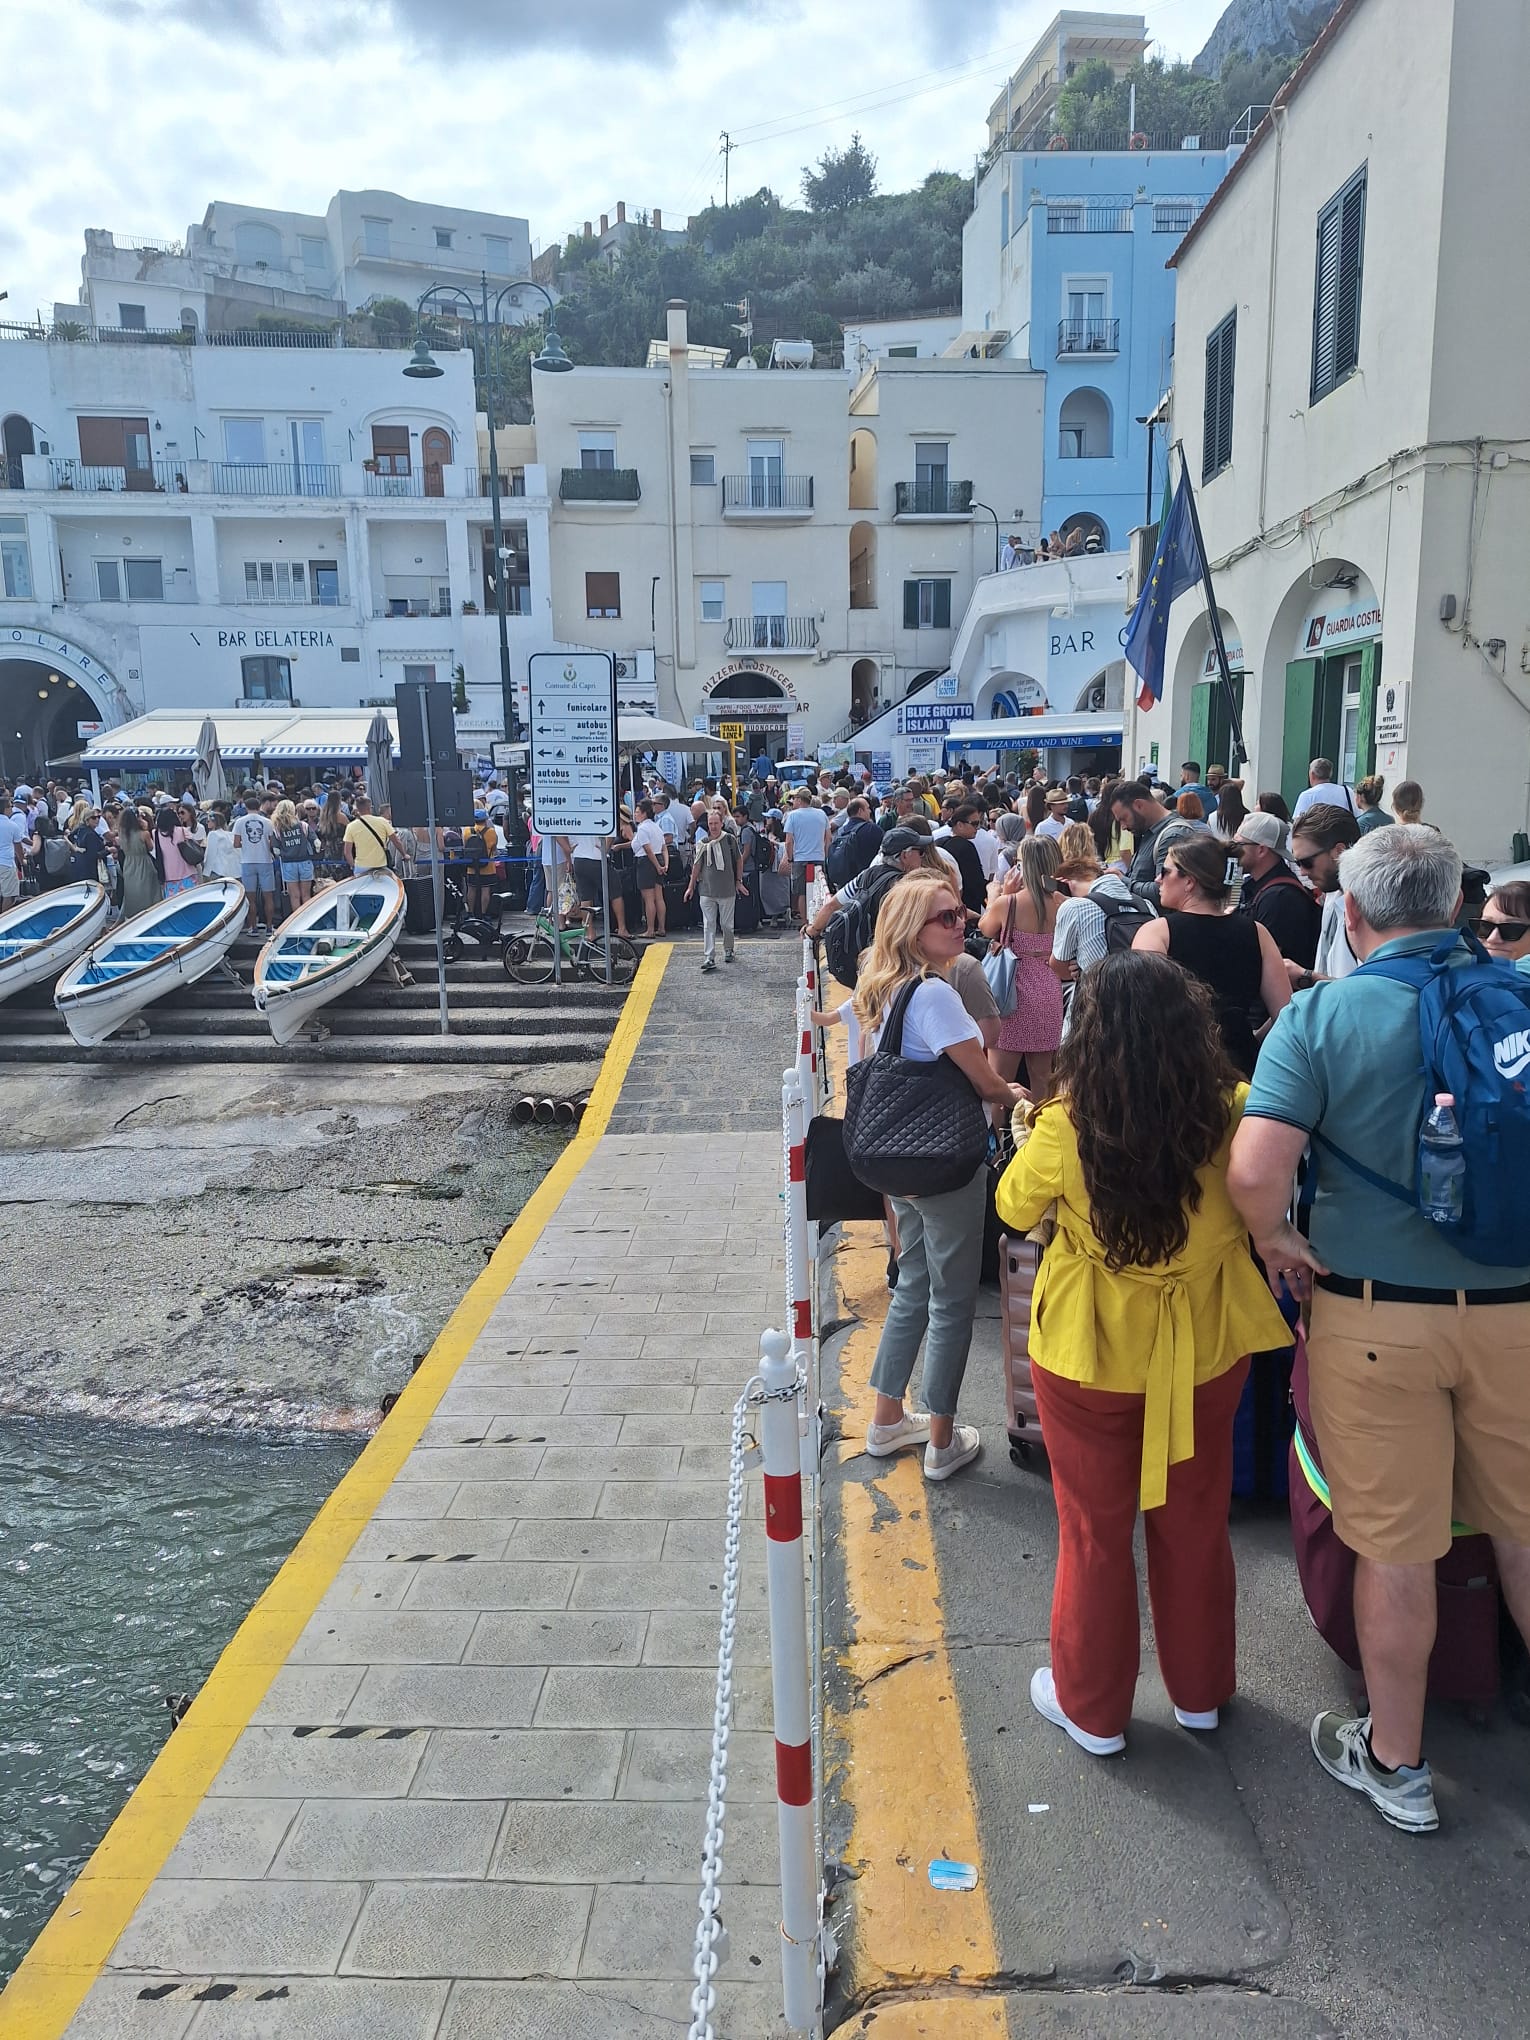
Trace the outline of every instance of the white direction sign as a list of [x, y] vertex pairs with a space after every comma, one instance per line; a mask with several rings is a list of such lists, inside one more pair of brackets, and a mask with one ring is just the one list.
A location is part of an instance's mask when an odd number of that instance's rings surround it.
[[538, 833], [571, 836], [605, 836], [615, 833], [617, 712], [614, 659], [608, 653], [534, 653], [529, 660], [529, 713], [531, 768], [532, 824]]

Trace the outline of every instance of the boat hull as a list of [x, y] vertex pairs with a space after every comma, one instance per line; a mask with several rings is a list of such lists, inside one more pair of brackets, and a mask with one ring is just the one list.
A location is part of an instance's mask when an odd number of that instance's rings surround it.
[[244, 923], [246, 896], [239, 881], [218, 879], [171, 896], [108, 932], [70, 966], [57, 985], [53, 1002], [77, 1044], [83, 1047], [99, 1046], [154, 1001], [178, 987], [193, 983], [218, 966], [238, 938]]
[[80, 881], [43, 893], [0, 914], [0, 1002], [25, 988], [55, 979], [105, 931], [110, 915], [110, 902], [104, 887], [93, 881]]
[[386, 868], [347, 879], [313, 897], [285, 920], [259, 953], [252, 996], [279, 1044], [292, 1041], [336, 997], [365, 983], [393, 951], [404, 929], [405, 893], [400, 878]]

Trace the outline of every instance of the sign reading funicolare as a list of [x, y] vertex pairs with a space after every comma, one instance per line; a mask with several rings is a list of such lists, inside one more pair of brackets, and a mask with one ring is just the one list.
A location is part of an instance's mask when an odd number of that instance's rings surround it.
[[617, 709], [614, 659], [607, 653], [536, 653], [528, 659], [532, 824], [540, 835], [603, 836], [614, 834], [616, 825], [616, 789]]

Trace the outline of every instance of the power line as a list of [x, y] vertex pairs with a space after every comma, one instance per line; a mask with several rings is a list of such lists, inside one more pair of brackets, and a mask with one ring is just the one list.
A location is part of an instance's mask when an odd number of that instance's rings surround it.
[[860, 110], [870, 111], [929, 93], [981, 71], [984, 66], [1028, 45], [1018, 41], [998, 46], [962, 63], [915, 75], [866, 92], [734, 131], [733, 148], [778, 139], [837, 118], [846, 118]]

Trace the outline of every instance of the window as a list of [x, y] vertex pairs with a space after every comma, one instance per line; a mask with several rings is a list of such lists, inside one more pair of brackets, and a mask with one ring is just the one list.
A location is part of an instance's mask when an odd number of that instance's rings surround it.
[[323, 422], [318, 419], [293, 419], [288, 421], [289, 443], [298, 486], [303, 493], [312, 493], [323, 489], [325, 452]]
[[435, 232], [435, 245], [438, 250], [450, 250], [453, 246], [453, 230], [436, 227]]
[[87, 466], [120, 468], [127, 472], [146, 474], [150, 468], [149, 423], [147, 417], [82, 416], [78, 420], [80, 459]]
[[0, 596], [14, 600], [31, 600], [33, 595], [29, 548], [24, 520], [20, 517], [0, 519]]
[[405, 426], [374, 425], [371, 429], [374, 472], [383, 475], [409, 475], [411, 471], [409, 432]]
[[692, 486], [712, 486], [715, 482], [715, 455], [711, 453], [700, 453], [692, 452], [690, 456], [690, 482]]
[[1358, 340], [1366, 195], [1366, 170], [1362, 168], [1320, 214], [1317, 222], [1312, 365], [1310, 401], [1314, 404], [1354, 371], [1358, 362]]
[[403, 668], [403, 676], [405, 685], [432, 684], [436, 678], [436, 667], [434, 663], [417, 663], [405, 662]]
[[782, 508], [784, 501], [784, 442], [780, 440], [751, 439], [746, 443], [749, 472], [749, 508]]
[[925, 442], [915, 444], [915, 471], [916, 489], [945, 490], [947, 480], [949, 448], [946, 442]]
[[340, 601], [338, 562], [331, 560], [314, 560], [309, 563], [309, 576], [312, 602], [321, 606], [338, 606]]
[[1155, 200], [1153, 210], [1153, 232], [1158, 233], [1171, 233], [1181, 237], [1188, 232], [1198, 213], [1197, 201], [1189, 197]]
[[1067, 460], [1108, 458], [1112, 450], [1111, 412], [1108, 401], [1100, 390], [1086, 387], [1068, 391], [1059, 409], [1059, 457]]
[[788, 589], [785, 582], [754, 581], [751, 587], [751, 605], [753, 625], [752, 641], [755, 648], [784, 649], [787, 642]]
[[487, 235], [484, 237], [485, 265], [491, 274], [509, 276], [511, 269], [509, 238], [503, 236]]
[[244, 600], [248, 603], [305, 603], [308, 599], [306, 564], [300, 561], [244, 561]]
[[340, 659], [342, 663], [360, 663], [360, 646], [341, 646], [340, 651]]
[[98, 599], [104, 602], [122, 600], [121, 587], [120, 564], [117, 560], [96, 560], [94, 564]]
[[253, 701], [272, 701], [290, 703], [292, 698], [290, 664], [286, 658], [271, 656], [248, 656], [241, 659], [243, 699]]
[[323, 237], [301, 236], [299, 240], [300, 256], [305, 271], [314, 271], [327, 273], [329, 264], [327, 242]]
[[947, 577], [904, 581], [904, 605], [903, 627], [907, 629], [949, 629], [951, 621], [951, 582]]
[[123, 560], [126, 598], [131, 601], [159, 601], [164, 600], [163, 571], [160, 559], [135, 559]]
[[619, 574], [610, 572], [587, 572], [585, 577], [587, 616], [591, 618], [619, 618], [621, 613], [620, 600]]
[[119, 327], [124, 330], [146, 331], [146, 307], [141, 304], [119, 303]]
[[1236, 311], [1226, 316], [1206, 341], [1202, 466], [1203, 483], [1227, 467], [1231, 459], [1236, 328]]
[[389, 221], [384, 218], [369, 217], [363, 219], [363, 249], [366, 256], [377, 258], [387, 258], [389, 251]]
[[918, 351], [917, 344], [904, 344], [902, 345], [890, 345], [886, 351], [888, 359], [918, 359]]
[[580, 469], [610, 471], [616, 467], [616, 439], [614, 433], [599, 431], [579, 432]]
[[701, 621], [720, 622], [725, 618], [726, 583], [720, 579], [706, 579], [699, 582], [699, 606]]
[[264, 420], [257, 418], [224, 418], [223, 423], [224, 457], [227, 464], [262, 464], [265, 459]]

